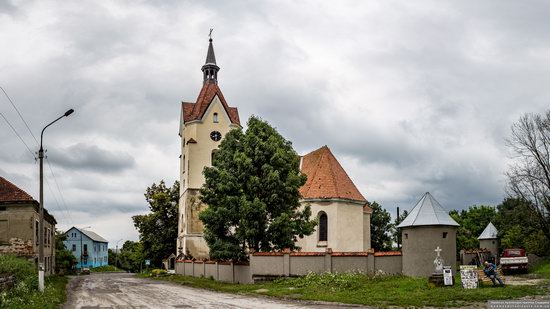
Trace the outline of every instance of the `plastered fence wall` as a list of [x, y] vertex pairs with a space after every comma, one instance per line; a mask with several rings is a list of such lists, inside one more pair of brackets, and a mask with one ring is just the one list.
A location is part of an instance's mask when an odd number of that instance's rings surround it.
[[381, 271], [388, 274], [402, 274], [402, 259], [401, 252], [382, 252], [372, 253], [368, 252], [348, 253], [335, 252], [331, 253], [311, 252], [279, 253], [265, 252], [250, 254], [250, 264], [224, 262], [179, 260], [176, 264], [176, 274], [212, 278], [216, 280], [234, 283], [247, 283], [285, 276], [302, 276], [310, 272], [318, 273], [331, 272], [350, 272], [355, 271], [369, 273]]

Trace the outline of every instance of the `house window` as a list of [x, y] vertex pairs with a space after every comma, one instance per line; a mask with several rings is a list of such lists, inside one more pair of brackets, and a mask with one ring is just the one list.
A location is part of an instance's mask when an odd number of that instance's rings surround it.
[[185, 154], [183, 157], [183, 168], [182, 173], [185, 173], [186, 170], [185, 165], [186, 161], [185, 160]]
[[443, 232], [443, 238], [447, 238], [447, 234], [449, 234], [447, 232]]
[[75, 252], [76, 250], [76, 246], [74, 243], [72, 246], [72, 251]]
[[39, 245], [39, 222], [38, 219], [35, 223], [35, 233], [36, 241], [36, 245]]
[[87, 244], [84, 244], [84, 252], [87, 252], [88, 249]]
[[319, 241], [327, 241], [328, 231], [328, 218], [326, 214], [327, 213], [321, 212], [320, 216], [319, 217]]
[[218, 113], [214, 113], [213, 116], [213, 121], [214, 123], [218, 123], [219, 122], [218, 117]]
[[407, 238], [408, 240], [408, 233], [406, 233], [404, 235], [406, 240]]

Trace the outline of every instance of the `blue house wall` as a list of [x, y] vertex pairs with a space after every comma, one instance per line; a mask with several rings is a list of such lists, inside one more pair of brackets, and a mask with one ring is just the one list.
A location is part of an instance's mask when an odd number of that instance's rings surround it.
[[[89, 237], [84, 233], [81, 233], [78, 229], [73, 227], [66, 232], [67, 238], [64, 242], [64, 245], [67, 250], [71, 251], [77, 260], [76, 268], [81, 269], [82, 267], [93, 268], [108, 265], [108, 242], [95, 241]], [[80, 255], [82, 251], [84, 254]]]

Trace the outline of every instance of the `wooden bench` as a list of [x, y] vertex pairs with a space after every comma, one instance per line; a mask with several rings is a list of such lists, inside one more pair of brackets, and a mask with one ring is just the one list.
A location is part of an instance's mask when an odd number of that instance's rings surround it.
[[[480, 284], [488, 284], [492, 285], [493, 284], [491, 279], [485, 275], [483, 269], [479, 269], [477, 270], [478, 274], [478, 279], [480, 282]], [[503, 273], [501, 268], [499, 267], [498, 266], [497, 271], [498, 277], [504, 282], [502, 283], [506, 283], [506, 280]], [[497, 283], [498, 285], [498, 280]]]

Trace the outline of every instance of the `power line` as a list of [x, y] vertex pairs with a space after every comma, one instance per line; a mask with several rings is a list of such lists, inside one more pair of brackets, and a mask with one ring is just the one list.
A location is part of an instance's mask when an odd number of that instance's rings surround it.
[[27, 123], [16, 106], [7, 93], [4, 89], [4, 88], [0, 86], [0, 88], [13, 107], [16, 111], [20, 118], [23, 122], [31, 135], [34, 139], [37, 145], [38, 145], [38, 142], [36, 138], [29, 127]]
[[[55, 201], [59, 209], [66, 221], [70, 221], [73, 225], [73, 221], [60, 188], [54, 173], [49, 160], [47, 160], [48, 165], [53, 179], [64, 207], [64, 209], [60, 207], [59, 203], [47, 179], [45, 179], [50, 192], [54, 198]], [[11, 99], [3, 87], [0, 86], [0, 88], [17, 113], [38, 146], [39, 146], [38, 140], [35, 136], [14, 102]], [[2, 113], [0, 114], [27, 148], [36, 161], [36, 158], [33, 153], [28, 146], [21, 136]]]
[[56, 186], [58, 190], [61, 200], [63, 206], [64, 206], [66, 212], [72, 225], [73, 223], [72, 216], [71, 216], [67, 206], [62, 192], [59, 185], [52, 168], [50, 162], [48, 158], [46, 158], [46, 161], [48, 165], [49, 169], [54, 180]]
[[12, 130], [24, 145], [29, 152], [33, 157], [36, 161], [36, 158], [34, 154], [27, 144], [23, 139], [21, 136], [13, 126], [4, 115], [4, 114], [0, 112], [0, 115], [6, 122]]
[[49, 181], [45, 177], [45, 181], [50, 192], [53, 197], [55, 202], [57, 206], [57, 207], [67, 222], [67, 217], [63, 211], [63, 209], [61, 208], [57, 199], [51, 188]]

